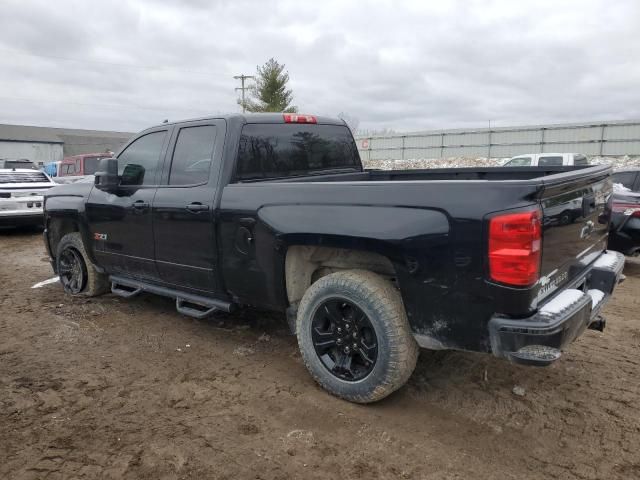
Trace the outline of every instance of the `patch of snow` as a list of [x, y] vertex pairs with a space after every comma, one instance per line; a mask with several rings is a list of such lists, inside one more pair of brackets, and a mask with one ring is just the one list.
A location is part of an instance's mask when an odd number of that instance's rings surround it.
[[582, 291], [574, 289], [567, 289], [559, 294], [553, 299], [547, 303], [540, 309], [539, 314], [552, 316], [560, 313], [570, 307], [574, 303], [581, 299], [584, 294]]
[[35, 284], [31, 287], [33, 289], [42, 287], [59, 281], [59, 277], [57, 276], [46, 280], [39, 282]]
[[587, 293], [592, 299], [592, 308], [594, 308], [601, 302], [605, 295], [606, 294], [602, 291], [597, 289], [591, 289], [587, 291]]
[[525, 389], [522, 387], [517, 385], [513, 387], [512, 392], [514, 395], [522, 397], [523, 395], [524, 397], [526, 392]]
[[[452, 168], [502, 166], [509, 158], [464, 157], [430, 158], [396, 159], [391, 158], [374, 160], [368, 160], [367, 156], [371, 153], [364, 149], [360, 153], [365, 169], [397, 170], [421, 169], [436, 168]], [[599, 165], [603, 164], [610, 165], [617, 169], [640, 166], [640, 156], [628, 157], [630, 156], [606, 157], [592, 156], [588, 158], [591, 165]], [[396, 155], [401, 155], [401, 151], [397, 151]], [[380, 153], [373, 149], [372, 152]], [[410, 153], [409, 150], [404, 153]]]
[[620, 183], [614, 183], [613, 186], [613, 191], [617, 193], [628, 192], [632, 191], [631, 190]]
[[613, 268], [617, 264], [618, 258], [617, 254], [611, 253], [605, 253], [600, 256], [594, 263], [594, 268]]

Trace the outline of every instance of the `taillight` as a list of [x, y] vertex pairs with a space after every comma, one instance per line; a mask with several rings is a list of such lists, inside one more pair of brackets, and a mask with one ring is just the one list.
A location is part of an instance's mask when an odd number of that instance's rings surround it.
[[317, 124], [317, 118], [312, 115], [294, 114], [290, 114], [286, 113], [282, 115], [285, 123], [296, 123], [313, 124]]
[[498, 215], [490, 219], [488, 248], [489, 266], [489, 272], [491, 280], [501, 283], [517, 286], [530, 286], [538, 282], [540, 271], [541, 247], [541, 214], [539, 210]]
[[621, 213], [626, 216], [637, 217], [635, 218], [640, 218], [640, 204], [618, 203], [613, 202], [612, 211], [615, 213]]

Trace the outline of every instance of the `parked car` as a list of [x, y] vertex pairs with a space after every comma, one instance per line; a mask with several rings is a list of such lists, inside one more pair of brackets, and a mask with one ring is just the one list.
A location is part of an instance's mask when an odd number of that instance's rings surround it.
[[94, 153], [90, 154], [77, 155], [64, 158], [61, 163], [58, 170], [58, 177], [82, 177], [92, 175], [97, 171], [100, 160], [111, 157], [112, 153]]
[[585, 166], [589, 165], [589, 161], [584, 155], [577, 153], [541, 153], [539, 154], [524, 154], [513, 157], [502, 166], [507, 167], [538, 166], [540, 167], [555, 166]]
[[612, 175], [613, 183], [621, 185], [625, 188], [632, 192], [640, 192], [640, 167], [635, 167], [633, 168], [627, 168], [621, 169], [614, 171]]
[[622, 252], [626, 255], [636, 256], [640, 255], [640, 168], [628, 168], [614, 172], [613, 176], [614, 188], [612, 199], [612, 215], [608, 245], [610, 249]]
[[[45, 173], [29, 168], [16, 168], [14, 161], [0, 163], [0, 165], [10, 168], [0, 168], [0, 226], [7, 226], [38, 225], [43, 225], [43, 213], [44, 193], [55, 184]], [[17, 162], [22, 166], [26, 162]]]
[[33, 162], [27, 159], [0, 159], [0, 169], [19, 169], [38, 170], [37, 165]]
[[[524, 365], [549, 365], [561, 356], [561, 351], [588, 328], [603, 330], [605, 323], [600, 311], [623, 276], [624, 255], [606, 251], [611, 188], [610, 167], [482, 168], [393, 171], [364, 171], [352, 134], [344, 121], [298, 114], [229, 115], [160, 125], [137, 134], [115, 158], [102, 161], [94, 183], [77, 183], [55, 187], [47, 193], [45, 242], [51, 262], [67, 294], [93, 296], [109, 291], [127, 298], [146, 291], [175, 298], [178, 312], [198, 318], [248, 305], [283, 312], [296, 336], [305, 365], [317, 382], [331, 393], [351, 401], [364, 403], [379, 400], [405, 384], [415, 366], [419, 347], [486, 352]], [[568, 224], [546, 222], [548, 200], [560, 197], [568, 204], [581, 203], [580, 217]]]

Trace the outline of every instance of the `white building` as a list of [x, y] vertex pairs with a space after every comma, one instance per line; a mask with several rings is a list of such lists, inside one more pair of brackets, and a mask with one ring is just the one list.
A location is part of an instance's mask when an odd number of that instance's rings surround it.
[[0, 159], [28, 159], [39, 165], [43, 165], [50, 162], [59, 161], [68, 156], [86, 153], [99, 153], [107, 151], [117, 152], [122, 145], [133, 135], [132, 133], [73, 129], [55, 128], [15, 125], [0, 124]]

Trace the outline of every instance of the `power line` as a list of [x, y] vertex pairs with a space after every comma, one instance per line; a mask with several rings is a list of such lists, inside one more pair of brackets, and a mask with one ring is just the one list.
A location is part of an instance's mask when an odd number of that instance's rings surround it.
[[212, 113], [209, 111], [192, 109], [188, 109], [172, 107], [161, 108], [155, 107], [149, 107], [127, 104], [90, 103], [88, 102], [77, 102], [65, 100], [46, 99], [42, 99], [19, 97], [6, 97], [0, 96], [0, 99], [4, 100], [43, 103], [58, 103], [74, 105], [124, 108], [136, 110], [146, 110], [167, 112], [168, 111], [179, 111], [204, 114]]
[[23, 52], [5, 49], [0, 49], [2, 51], [6, 52], [11, 55], [18, 55], [30, 57], [35, 57], [67, 61], [90, 64], [98, 64], [117, 67], [138, 69], [159, 70], [170, 70], [197, 75], [201, 75], [210, 77], [212, 74], [216, 74], [216, 72], [208, 72], [195, 70], [185, 69], [177, 67], [167, 66], [130, 64], [97, 60], [82, 59], [60, 56], [39, 54], [37, 53]]
[[242, 74], [241, 75], [235, 76], [232, 78], [241, 80], [241, 87], [235, 88], [236, 91], [241, 90], [242, 113], [245, 113], [245, 105], [246, 107], [245, 98], [245, 91], [250, 87], [245, 87], [245, 81], [248, 79], [256, 79], [254, 78], [256, 77]]

